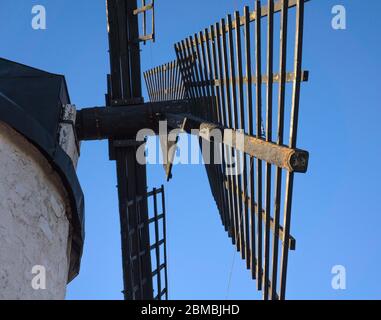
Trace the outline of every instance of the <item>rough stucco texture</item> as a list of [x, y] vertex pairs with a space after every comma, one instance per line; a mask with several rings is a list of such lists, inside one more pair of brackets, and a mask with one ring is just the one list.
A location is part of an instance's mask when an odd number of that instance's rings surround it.
[[[65, 212], [69, 207], [66, 201], [66, 195], [59, 178], [47, 161], [34, 146], [29, 143], [26, 139], [12, 129], [0, 122], [0, 299], [64, 299], [65, 295], [68, 272], [68, 251], [69, 223]], [[37, 265], [44, 266], [46, 271], [46, 290], [35, 290], [32, 285], [32, 279], [37, 275], [32, 273], [32, 268]]]

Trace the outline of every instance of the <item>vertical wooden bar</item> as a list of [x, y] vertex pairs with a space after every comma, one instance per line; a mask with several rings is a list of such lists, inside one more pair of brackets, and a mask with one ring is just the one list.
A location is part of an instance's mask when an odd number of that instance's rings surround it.
[[161, 101], [165, 101], [166, 100], [165, 97], [166, 74], [166, 65], [164, 64], [165, 65], [161, 65], [160, 69], [161, 83]]
[[143, 73], [144, 78], [148, 93], [149, 96], [149, 100], [152, 101], [151, 92], [150, 84], [149, 83], [149, 79], [148, 77], [149, 71], [147, 71]]
[[[221, 123], [221, 116], [219, 108], [220, 104], [218, 95], [216, 95], [215, 89], [212, 81], [217, 78], [214, 72], [213, 67], [213, 63], [216, 64], [216, 58], [215, 53], [212, 61], [210, 46], [214, 45], [208, 39], [209, 34], [208, 29], [205, 29], [204, 33], [200, 32], [200, 37], [202, 40], [205, 36], [205, 50], [202, 44], [203, 52], [203, 56], [205, 56], [206, 66], [205, 70], [207, 75], [206, 78], [209, 84], [209, 92], [213, 100], [214, 116], [213, 122]], [[224, 223], [225, 231], [228, 231], [229, 221], [225, 197], [225, 190], [223, 182], [224, 181], [224, 177], [222, 169], [221, 156], [219, 156], [218, 161], [215, 165], [216, 175], [218, 178], [218, 186], [220, 202], [219, 208], [221, 211], [224, 218]], [[220, 142], [217, 146], [219, 151], [221, 146], [221, 145]]]
[[176, 100], [184, 98], [182, 96], [184, 90], [183, 81], [182, 77], [181, 76], [180, 67], [178, 61], [175, 61], [175, 82], [177, 85], [178, 86], [176, 91], [175, 98]]
[[[253, 109], [252, 67], [251, 62], [251, 41], [250, 24], [250, 12], [249, 7], [245, 6], [244, 10], [245, 20], [245, 54], [246, 60], [247, 96], [247, 107], [248, 127], [249, 135], [254, 136]], [[256, 240], [255, 205], [255, 183], [253, 165], [253, 159], [250, 159], [249, 167], [250, 189], [250, 244], [251, 250], [250, 261], [250, 265], [253, 279], [257, 279], [256, 264]]]
[[167, 62], [168, 69], [168, 73], [167, 78], [168, 76], [167, 85], [167, 100], [172, 100], [172, 85], [173, 87], [172, 78], [172, 64], [170, 61], [168, 64]]
[[[200, 84], [201, 88], [201, 93], [203, 97], [210, 96], [209, 87], [204, 84], [207, 77], [206, 73], [205, 58], [205, 49], [202, 48], [202, 54], [201, 56], [200, 46], [196, 45], [197, 64], [198, 68], [198, 73], [199, 75], [197, 80]], [[207, 171], [210, 185], [211, 187], [213, 196], [217, 203], [219, 203], [218, 191], [216, 182], [217, 182], [215, 175], [213, 163], [205, 163], [205, 167]], [[194, 34], [194, 40], [196, 44], [199, 43], [199, 38], [198, 34]], [[210, 152], [214, 152], [213, 148], [215, 144], [211, 143], [209, 145], [211, 148]], [[225, 225], [224, 217], [220, 211], [222, 222]], [[208, 157], [209, 161], [214, 160], [209, 153]], [[207, 114], [211, 113], [207, 109]], [[201, 148], [203, 143], [200, 143]]]
[[161, 101], [165, 101], [165, 92], [166, 76], [166, 69], [165, 65], [163, 65], [160, 67], [161, 85]]
[[193, 56], [191, 51], [190, 50], [188, 42], [189, 39], [184, 40], [186, 41], [182, 41], [185, 52], [188, 59], [188, 63], [189, 69], [188, 69], [190, 81], [190, 85], [193, 90], [195, 98], [199, 98], [200, 96], [199, 89], [198, 91], [196, 76], [195, 72], [196, 68], [195, 67], [194, 56]]
[[[213, 88], [211, 84], [210, 50], [208, 41], [203, 42], [202, 40], [204, 37], [204, 33], [201, 31], [198, 36], [198, 39], [196, 39], [196, 42], [200, 42], [201, 51], [201, 55], [203, 63], [204, 79], [206, 91], [206, 95], [212, 98], [212, 102], [211, 107], [210, 114], [212, 118], [211, 121], [216, 121], [217, 117], [217, 110], [215, 106], [216, 102], [214, 96]], [[211, 145], [211, 152], [213, 156], [213, 161], [211, 161], [211, 168], [213, 172], [213, 177], [217, 195], [218, 208], [220, 212], [224, 227], [227, 223], [225, 213], [223, 206], [223, 202], [221, 186], [220, 182], [221, 178], [219, 171], [220, 166], [215, 162], [216, 160], [214, 156], [216, 143], [214, 141]]]
[[160, 71], [161, 69], [159, 65], [156, 69], [156, 73], [155, 75], [156, 79], [157, 91], [157, 101], [160, 101], [161, 99], [161, 88], [160, 73], [161, 73]]
[[188, 63], [189, 61], [187, 56], [186, 55], [184, 45], [184, 41], [182, 41], [175, 45], [178, 62], [180, 63], [180, 73], [182, 74], [184, 81], [185, 89], [190, 98], [193, 100], [195, 97], [193, 89], [191, 86], [191, 81], [189, 73], [189, 68]]
[[[229, 81], [229, 72], [227, 52], [227, 43], [225, 33], [224, 31], [226, 27], [224, 18], [221, 21], [221, 30], [219, 30], [222, 40], [223, 63], [224, 67], [223, 69], [224, 73], [224, 82], [226, 98], [227, 120], [227, 127], [232, 128], [231, 100], [230, 86]], [[240, 251], [239, 230], [239, 225], [237, 207], [236, 191], [233, 186], [233, 181], [236, 181], [229, 172], [228, 177], [229, 185], [228, 190], [230, 194], [232, 212], [234, 223], [234, 235], [236, 243], [237, 250]], [[227, 147], [227, 159], [230, 166], [232, 162], [232, 156], [231, 147]]]
[[166, 215], [166, 211], [165, 194], [164, 185], [161, 186], [162, 193], [161, 191], [162, 196], [162, 200], [163, 218], [163, 226], [164, 252], [165, 272], [165, 282], [166, 296], [166, 300], [168, 300], [169, 293], [168, 292], [168, 272], [167, 253], [167, 235], [166, 222], [167, 220]]
[[[227, 72], [226, 78], [228, 79], [226, 83], [228, 87], [227, 86], [227, 90], [231, 89], [231, 99], [229, 99], [228, 110], [230, 110], [230, 128], [237, 128], [238, 124], [237, 109], [237, 91], [235, 83], [235, 76], [234, 53], [233, 36], [232, 19], [230, 13], [227, 17], [228, 37], [230, 69], [230, 80]], [[238, 195], [238, 189], [237, 176], [236, 171], [231, 178], [233, 185], [232, 183], [233, 196], [233, 200], [236, 223], [236, 227], [237, 243], [237, 250], [240, 251], [242, 247], [241, 236], [241, 216]], [[229, 148], [230, 164], [231, 166], [237, 151], [233, 148]], [[234, 165], [234, 172], [236, 168]]]
[[167, 76], [166, 93], [166, 99], [167, 101], [172, 100], [172, 91], [173, 87], [172, 80], [172, 66], [171, 62], [170, 62], [166, 64], [167, 66]]
[[173, 86], [174, 84], [173, 100], [177, 100], [181, 98], [179, 98], [180, 85], [180, 81], [178, 81], [178, 77], [177, 72], [178, 70], [176, 61], [174, 61], [173, 64]]
[[168, 63], [166, 64], [167, 68], [167, 72], [166, 70], [167, 75], [166, 88], [166, 101], [171, 100], [171, 92], [172, 94], [171, 88], [172, 90], [171, 83], [171, 63]]
[[210, 47], [213, 43], [208, 40], [208, 35], [209, 33], [207, 27], [204, 31], [200, 33], [200, 35], [201, 39], [205, 38], [206, 39], [205, 44], [205, 48], [203, 44], [202, 48], [206, 52], [202, 54], [205, 55], [206, 67], [206, 75], [207, 75], [206, 79], [208, 82], [209, 93], [212, 99], [213, 103], [213, 122], [220, 123], [220, 120], [221, 116], [219, 110], [219, 104], [213, 83], [215, 77], [213, 73], [213, 68], [212, 64], [215, 60], [212, 62], [212, 59]]
[[[237, 106], [237, 99], [235, 79], [234, 51], [233, 37], [232, 20], [231, 15], [227, 15], [228, 37], [229, 55], [230, 77], [230, 81], [228, 76], [226, 77], [227, 79], [228, 90], [231, 89], [231, 100], [229, 100], [229, 108], [231, 111], [231, 128], [237, 129], [238, 125]], [[238, 182], [238, 176], [236, 166], [234, 166], [234, 173], [232, 177], [232, 185], [234, 206], [236, 221], [237, 222], [236, 226], [237, 242], [239, 242], [239, 246], [237, 246], [238, 251], [244, 252], [243, 247], [241, 231], [241, 217], [240, 204], [241, 196], [239, 195]], [[230, 163], [232, 166], [233, 159], [238, 159], [237, 151], [233, 148], [230, 148], [230, 155], [231, 159]]]
[[[266, 141], [271, 142], [272, 140], [272, 118], [273, 96], [273, 52], [274, 24], [274, 0], [268, 0], [267, 38], [267, 72], [268, 80], [267, 84], [266, 115]], [[264, 260], [264, 300], [269, 300], [269, 284], [270, 240], [270, 230], [271, 208], [271, 164], [266, 163], [266, 170], [265, 174], [266, 178], [265, 204], [265, 223]]]
[[[221, 42], [220, 38], [217, 33], [217, 39], [214, 31], [218, 32], [219, 28], [218, 22], [214, 28], [213, 24], [210, 28], [209, 38], [212, 48], [212, 59], [214, 63], [213, 66], [213, 80], [220, 80], [220, 85], [216, 87], [216, 99], [218, 107], [219, 121], [222, 125], [226, 123], [225, 101], [224, 88], [222, 82], [222, 67], [221, 46]], [[224, 203], [225, 213], [227, 224], [227, 230], [232, 239], [233, 244], [235, 244], [235, 240], [233, 236], [232, 225], [233, 227], [233, 220], [231, 216], [230, 204], [229, 199], [229, 192], [226, 186], [225, 182], [227, 178], [226, 175], [226, 160], [225, 162], [226, 146], [221, 144], [221, 154], [222, 158], [221, 169], [223, 177], [222, 181], [221, 181], [224, 198]]]
[[176, 98], [176, 90], [178, 90], [177, 86], [177, 82], [175, 80], [175, 63], [173, 60], [170, 65], [171, 65], [171, 87], [170, 85], [171, 91], [170, 98], [171, 100], [175, 100]]
[[[226, 48], [226, 42], [225, 35], [221, 36], [220, 29], [225, 27], [225, 20], [222, 18], [221, 23], [216, 23], [215, 27], [217, 48], [218, 50], [219, 77], [220, 83], [221, 101], [223, 120], [223, 125], [228, 127], [228, 115], [225, 88], [224, 70], [223, 49], [222, 43], [224, 40]], [[224, 186], [226, 190], [229, 208], [230, 224], [230, 233], [232, 237], [232, 243], [236, 244], [235, 228], [234, 209], [232, 195], [230, 188], [230, 176], [226, 172], [227, 164], [225, 164], [229, 161], [228, 154], [228, 148], [225, 144], [223, 147], [224, 167], [224, 171], [225, 179], [229, 187], [225, 185]]]
[[[289, 148], [296, 148], [297, 134], [299, 110], [301, 79], [302, 54], [303, 40], [304, 9], [304, 0], [297, 0], [296, 17], [296, 29], [295, 52], [294, 65], [295, 79], [293, 85], [292, 101], [291, 118], [290, 129]], [[294, 173], [288, 172], [286, 179], [285, 204], [284, 211], [284, 221], [283, 228], [284, 228], [280, 279], [280, 298], [281, 300], [285, 299], [286, 289], [287, 270], [289, 249], [290, 227], [291, 217], [292, 197], [293, 189]]]
[[[208, 88], [208, 87], [204, 85], [204, 74], [203, 70], [205, 67], [203, 64], [202, 55], [201, 57], [199, 45], [197, 45], [195, 46], [196, 50], [195, 55], [197, 56], [196, 65], [198, 65], [198, 74], [197, 78], [200, 86], [201, 92], [201, 93], [203, 97], [208, 96], [206, 92], [206, 88]], [[196, 34], [194, 34], [194, 39], [197, 44], [198, 42], [198, 35]], [[194, 46], [191, 47], [194, 48]]]
[[156, 78], [157, 92], [157, 101], [160, 101], [161, 97], [160, 86], [160, 69], [159, 65], [156, 69], [155, 78]]
[[164, 92], [166, 102], [168, 99], [169, 101], [169, 90], [168, 90], [170, 86], [169, 85], [169, 75], [170, 73], [169, 64], [167, 63], [164, 68], [165, 77]]
[[[210, 28], [210, 33], [206, 33], [208, 34], [212, 49], [212, 53], [213, 69], [214, 73], [213, 74], [212, 80], [217, 81], [219, 80], [221, 83], [221, 75], [218, 74], [219, 69], [218, 69], [221, 64], [220, 59], [221, 61], [221, 55], [217, 60], [217, 40], [214, 40], [215, 34], [215, 30], [213, 24]], [[213, 87], [215, 86], [216, 99], [218, 108], [217, 113], [219, 115], [218, 122], [219, 124], [223, 124], [226, 118], [224, 114], [223, 105], [224, 94], [222, 94], [222, 90], [223, 86], [221, 84], [217, 86], [214, 83]]]
[[180, 87], [181, 82], [181, 78], [180, 65], [179, 60], [175, 60], [175, 64], [174, 65], [175, 71], [174, 82], [179, 86], [176, 91], [175, 94], [175, 98], [176, 100], [180, 99], [181, 85]]
[[[256, 33], [255, 37], [256, 45], [256, 80], [257, 78], [256, 87], [256, 133], [257, 137], [261, 137], [262, 133], [262, 86], [261, 63], [261, 4], [259, 0], [256, 0], [256, 6], [255, 10], [256, 12], [255, 27]], [[258, 225], [257, 223], [258, 232], [257, 236], [258, 236], [257, 242], [258, 246], [258, 271], [257, 286], [258, 290], [262, 290], [262, 280], [263, 282], [262, 273], [262, 248], [263, 242], [262, 231], [263, 227], [262, 216], [262, 160], [257, 159], [256, 173], [257, 181], [257, 209]]]
[[194, 88], [197, 93], [196, 97], [200, 98], [201, 96], [202, 98], [202, 93], [201, 89], [199, 85], [200, 79], [199, 81], [199, 76], [198, 72], [197, 63], [198, 58], [195, 53], [193, 49], [193, 37], [191, 36], [187, 38], [186, 43], [186, 48], [188, 56], [192, 59], [191, 64], [192, 69], [191, 74]]
[[153, 80], [153, 70], [151, 69], [148, 74], [149, 84], [150, 82], [151, 97], [151, 101], [156, 101], [155, 98], [155, 88], [153, 82], [154, 78]]
[[154, 74], [156, 86], [156, 101], [160, 101], [160, 91], [159, 74], [159, 69], [160, 71], [159, 67], [156, 67], [155, 70], [155, 74]]
[[154, 72], [155, 69], [151, 69], [149, 75], [150, 73], [150, 79], [152, 91], [152, 101], [156, 102], [156, 85], [155, 81]]
[[[246, 260], [248, 270], [250, 268], [249, 259], [249, 243], [247, 229], [248, 212], [247, 197], [247, 176], [246, 167], [247, 167], [245, 154], [237, 150], [236, 151], [238, 162], [240, 164], [242, 158], [242, 172], [237, 172], [238, 182], [238, 197], [240, 200], [240, 214], [241, 228], [240, 228], [242, 248], [241, 253], [242, 258]], [[237, 128], [245, 132], [245, 125], [244, 102], [243, 79], [242, 55], [241, 40], [240, 14], [237, 10], [234, 15], [234, 19], [236, 22], [236, 51], [237, 73], [237, 81], [233, 81], [233, 85], [238, 82], [237, 116], [238, 124]], [[245, 196], [242, 198], [242, 191]], [[239, 112], [239, 119], [238, 116], [238, 110]]]
[[160, 269], [161, 265], [160, 260], [160, 250], [159, 241], [160, 243], [159, 234], [159, 221], [158, 216], [157, 195], [157, 190], [155, 187], [153, 190], [154, 207], [155, 233], [155, 248], [156, 258], [157, 264], [156, 262], [157, 270], [157, 280], [158, 300], [161, 300], [161, 273]]
[[[288, 16], [288, 0], [281, 0], [281, 28], [280, 51], [280, 78], [278, 100], [278, 121], [277, 144], [281, 145], [283, 144], [284, 130], [284, 117], [285, 95], [286, 71], [287, 38]], [[282, 179], [282, 169], [277, 167], [275, 177], [275, 193], [274, 216], [274, 228], [273, 247], [272, 268], [271, 291], [271, 299], [275, 300], [277, 296], [277, 288], [278, 260], [279, 236], [281, 195]]]
[[[201, 69], [203, 85], [205, 96], [208, 97], [212, 98], [211, 93], [211, 88], [209, 84], [209, 68], [208, 63], [206, 59], [206, 50], [205, 46], [208, 46], [208, 42], [198, 41], [203, 38], [203, 33], [204, 32], [200, 31], [197, 36], [198, 36], [196, 41], [201, 43], [200, 44], [200, 49], [202, 50], [198, 50], [198, 53], [200, 57], [200, 61], [202, 58], [202, 67]], [[208, 120], [214, 121], [216, 117], [215, 110], [216, 112], [215, 105], [214, 107], [215, 102], [213, 99], [212, 102], [208, 111]]]
[[127, 184], [127, 168], [125, 164], [126, 159], [126, 155], [124, 149], [118, 149], [116, 153], [117, 153], [117, 169], [118, 189], [119, 209], [121, 213], [120, 215], [121, 235], [122, 261], [124, 284], [124, 291], [123, 291], [125, 300], [130, 300], [134, 299], [133, 290], [133, 279], [131, 253], [130, 244], [130, 240], [128, 236], [130, 228], [127, 211], [128, 213], [127, 201], [128, 197]]

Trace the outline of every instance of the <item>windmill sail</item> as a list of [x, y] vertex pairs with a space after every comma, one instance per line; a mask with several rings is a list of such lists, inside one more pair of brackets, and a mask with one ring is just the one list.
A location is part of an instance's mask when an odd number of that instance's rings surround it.
[[[177, 61], [146, 72], [145, 76], [150, 98], [155, 102], [180, 98], [175, 94], [181, 92], [180, 97], [193, 100], [195, 108], [183, 117], [196, 117], [196, 121], [203, 122], [244, 134], [246, 140], [243, 149], [222, 142], [221, 163], [205, 164], [212, 193], [217, 205], [225, 229], [250, 270], [252, 278], [257, 280], [257, 290], [263, 290], [263, 299], [285, 299], [288, 258], [289, 250], [295, 250], [295, 239], [290, 235], [291, 205], [295, 172], [306, 172], [309, 153], [304, 152], [289, 158], [288, 163], [291, 167], [276, 161], [273, 156], [258, 153], [258, 144], [254, 146], [247, 142], [266, 143], [266, 147], [286, 147], [292, 152], [297, 150], [297, 133], [301, 82], [308, 80], [308, 72], [302, 70], [302, 53], [304, 10], [304, 0], [283, 0], [276, 2], [270, 0], [261, 7], [261, 1], [255, 1], [255, 10], [251, 11], [245, 6], [242, 16], [238, 11], [213, 25], [175, 44]], [[280, 23], [280, 42], [276, 43], [274, 27]], [[168, 72], [169, 65], [178, 68], [181, 74]], [[295, 29], [294, 41], [289, 42], [289, 31]], [[291, 20], [291, 10], [296, 12], [296, 21]], [[232, 159], [237, 160], [235, 165], [230, 165]], [[285, 93], [288, 89], [293, 93], [289, 96]], [[294, 48], [293, 56], [290, 55], [290, 48]], [[293, 66], [288, 62], [293, 58]], [[242, 171], [236, 163], [241, 163]]]

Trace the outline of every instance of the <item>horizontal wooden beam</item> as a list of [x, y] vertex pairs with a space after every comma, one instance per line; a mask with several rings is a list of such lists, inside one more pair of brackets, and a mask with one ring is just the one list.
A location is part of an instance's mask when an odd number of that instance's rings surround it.
[[254, 136], [251, 136], [240, 131], [224, 127], [215, 123], [207, 122], [202, 119], [189, 114], [166, 114], [170, 125], [174, 127], [178, 127], [178, 123], [183, 123], [185, 117], [186, 120], [185, 131], [192, 134], [195, 128], [200, 137], [208, 141], [215, 141], [217, 134], [220, 133], [221, 143], [251, 156], [292, 172], [299, 172], [303, 173], [307, 172], [309, 155], [307, 151], [296, 149], [292, 149], [286, 146], [276, 144]]
[[130, 138], [134, 139], [138, 131], [142, 129], [151, 129], [156, 131], [157, 127], [162, 115], [169, 113], [185, 113], [190, 111], [193, 107], [194, 103], [188, 100], [174, 100], [176, 101], [153, 102], [136, 105], [112, 107], [101, 107], [85, 108], [78, 111], [76, 123], [76, 132], [79, 140], [85, 141], [88, 140], [99, 140], [112, 138], [119, 139], [123, 139]]
[[222, 143], [246, 154], [292, 172], [299, 172], [303, 173], [307, 172], [309, 155], [307, 151], [296, 149], [292, 149], [286, 146], [276, 144], [257, 137], [246, 134], [244, 132], [225, 127], [207, 120], [207, 116], [200, 118], [192, 114], [192, 110], [197, 110], [196, 102], [188, 100], [170, 101], [158, 102], [132, 106], [106, 107], [98, 107], [79, 110], [76, 123], [76, 132], [79, 140], [90, 140], [135, 138], [138, 131], [142, 129], [151, 129], [157, 134], [160, 120], [168, 120], [168, 127], [178, 127], [183, 124], [185, 119], [184, 131], [192, 134], [196, 133], [202, 138], [208, 141], [214, 140], [216, 134], [219, 134]]

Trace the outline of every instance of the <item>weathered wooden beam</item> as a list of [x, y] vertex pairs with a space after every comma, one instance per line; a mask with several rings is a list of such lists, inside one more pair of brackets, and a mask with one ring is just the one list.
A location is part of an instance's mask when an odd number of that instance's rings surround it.
[[180, 101], [169, 101], [152, 103], [148, 103], [141, 105], [110, 108], [100, 107], [83, 109], [78, 112], [78, 116], [76, 124], [76, 130], [79, 140], [98, 140], [112, 138], [123, 138], [127, 136], [134, 136], [141, 129], [150, 129], [158, 133], [158, 122], [161, 120], [167, 120], [170, 127], [179, 127], [175, 124], [182, 123], [186, 120], [184, 131], [192, 134], [196, 128], [200, 137], [209, 141], [213, 139], [216, 132], [220, 132], [221, 136], [221, 143], [256, 158], [277, 166], [277, 167], [286, 169], [290, 172], [300, 172], [304, 173], [307, 171], [309, 155], [307, 151], [291, 148], [273, 143], [257, 137], [249, 135], [234, 129], [228, 128], [195, 116], [189, 113], [193, 105], [189, 100], [182, 100]]
[[182, 123], [184, 118], [186, 118], [185, 131], [189, 133], [197, 133], [193, 130], [198, 128], [198, 133], [200, 137], [208, 141], [214, 140], [216, 143], [216, 133], [221, 133], [221, 143], [256, 158], [272, 164], [280, 168], [283, 168], [291, 172], [299, 172], [303, 173], [307, 172], [309, 155], [307, 151], [296, 149], [292, 149], [286, 146], [276, 144], [254, 136], [251, 136], [237, 130], [230, 129], [214, 123], [204, 121], [204, 120], [193, 116], [189, 114], [167, 114], [169, 125], [177, 123]]
[[85, 108], [78, 111], [76, 126], [77, 135], [79, 140], [99, 140], [111, 138], [122, 138], [135, 136], [138, 131], [145, 128], [155, 130], [158, 125], [160, 115], [167, 113], [184, 113], [188, 112], [193, 104], [188, 100], [179, 100], [175, 101], [167, 101], [141, 104], [132, 106], [104, 107]]

